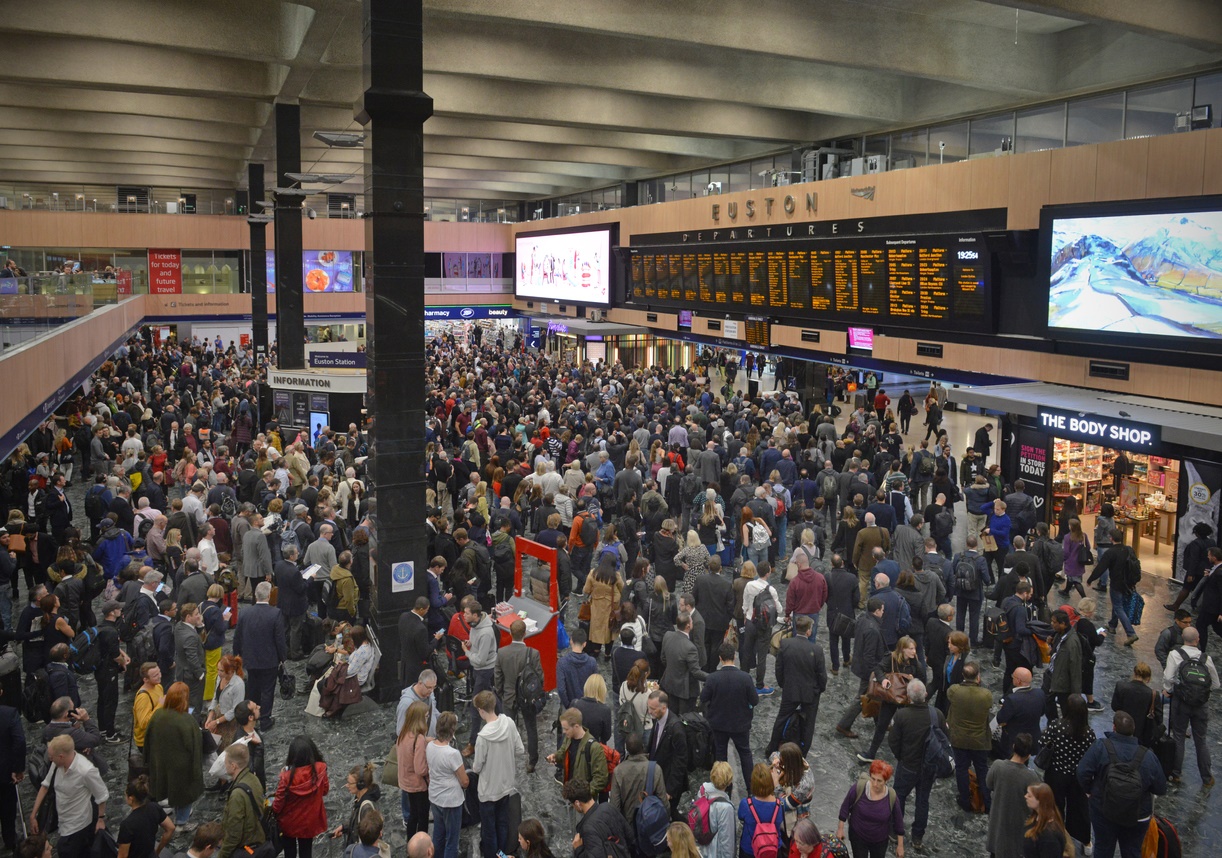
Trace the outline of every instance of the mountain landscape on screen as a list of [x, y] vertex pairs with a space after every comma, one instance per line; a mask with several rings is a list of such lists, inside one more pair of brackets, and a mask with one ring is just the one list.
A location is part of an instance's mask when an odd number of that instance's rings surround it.
[[1054, 221], [1050, 283], [1049, 326], [1094, 331], [1222, 339], [1222, 211], [1169, 215], [1143, 215], [1061, 219]]

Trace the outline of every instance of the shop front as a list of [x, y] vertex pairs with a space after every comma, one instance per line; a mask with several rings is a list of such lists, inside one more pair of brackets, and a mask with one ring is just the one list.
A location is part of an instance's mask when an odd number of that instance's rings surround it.
[[1124, 542], [1136, 550], [1145, 572], [1182, 579], [1181, 558], [1195, 525], [1204, 521], [1217, 532], [1222, 481], [1222, 409], [1192, 406], [1115, 393], [1033, 383], [960, 390], [959, 401], [1003, 412], [1002, 453], [1003, 474], [1008, 482], [1021, 477], [1055, 535], [1060, 520], [1076, 516], [1092, 540], [1097, 519], [1110, 506]]

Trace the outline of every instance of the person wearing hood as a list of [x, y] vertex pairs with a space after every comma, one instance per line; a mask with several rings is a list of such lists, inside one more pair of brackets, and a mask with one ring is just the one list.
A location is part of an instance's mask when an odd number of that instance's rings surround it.
[[570, 633], [571, 651], [557, 661], [557, 687], [562, 711], [571, 707], [572, 701], [581, 697], [584, 693], [584, 685], [587, 678], [598, 672], [597, 661], [584, 652], [588, 637], [585, 631], [579, 628]]
[[[472, 696], [494, 689], [495, 671], [497, 660], [498, 636], [492, 617], [483, 610], [478, 600], [469, 595], [463, 601], [462, 610], [469, 629], [469, 639], [462, 644], [468, 658], [473, 675]], [[463, 751], [463, 756], [468, 757], [474, 753], [477, 735], [481, 727], [477, 708], [473, 704], [471, 713], [472, 727], [469, 744]]]
[[339, 622], [351, 623], [355, 620], [359, 595], [359, 589], [351, 570], [353, 554], [349, 551], [342, 551], [339, 556], [336, 565], [331, 568], [330, 577], [334, 589], [333, 606], [328, 607], [328, 614], [330, 618]]
[[787, 587], [785, 598], [785, 616], [791, 619], [796, 616], [809, 616], [815, 626], [811, 633], [811, 641], [816, 639], [819, 615], [827, 601], [828, 591], [827, 580], [824, 575], [811, 568], [805, 554], [796, 551], [794, 556], [798, 570], [796, 575]]
[[127, 563], [127, 555], [133, 546], [132, 537], [125, 531], [117, 527], [114, 520], [108, 515], [101, 524], [99, 541], [92, 556], [103, 566], [105, 577], [109, 580], [115, 580]]
[[472, 771], [480, 775], [478, 784], [481, 830], [481, 850], [483, 858], [497, 858], [497, 853], [510, 854], [514, 846], [511, 840], [517, 832], [510, 832], [510, 802], [515, 793], [516, 759], [526, 753], [515, 722], [507, 715], [496, 713], [497, 697], [491, 690], [484, 690], [475, 695], [473, 703], [482, 723], [476, 739]]
[[280, 774], [275, 788], [271, 808], [277, 819], [286, 858], [310, 858], [314, 839], [327, 830], [327, 818], [323, 798], [329, 793], [329, 780], [327, 766], [314, 742], [306, 735], [294, 737], [290, 744], [285, 767]]

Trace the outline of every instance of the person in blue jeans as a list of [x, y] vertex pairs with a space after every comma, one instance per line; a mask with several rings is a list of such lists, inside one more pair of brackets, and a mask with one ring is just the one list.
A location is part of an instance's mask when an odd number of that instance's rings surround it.
[[[1131, 714], [1121, 711], [1114, 714], [1112, 731], [1108, 732], [1089, 749], [1078, 764], [1077, 777], [1080, 784], [1089, 796], [1090, 817], [1094, 834], [1094, 855], [1098, 858], [1112, 858], [1119, 845], [1121, 858], [1140, 858], [1153, 807], [1153, 796], [1166, 794], [1167, 780], [1156, 755], [1140, 745], [1134, 735], [1135, 724]], [[1140, 754], [1139, 770], [1142, 786], [1142, 795], [1131, 825], [1114, 821], [1115, 809], [1105, 807], [1105, 776], [1111, 764], [1131, 761]]]
[[1109, 631], [1115, 632], [1118, 624], [1124, 627], [1127, 638], [1123, 645], [1132, 646], [1138, 639], [1128, 612], [1127, 601], [1130, 597], [1134, 588], [1127, 579], [1127, 559], [1132, 549], [1120, 543], [1122, 533], [1116, 528], [1109, 535], [1112, 543], [1105, 548], [1098, 547], [1098, 560], [1087, 583], [1091, 583], [1097, 580], [1108, 580], [1110, 573], [1114, 573], [1108, 589], [1112, 610], [1108, 625]]
[[462, 808], [469, 780], [460, 751], [451, 745], [457, 726], [457, 718], [453, 712], [443, 712], [438, 718], [435, 738], [425, 750], [429, 769], [429, 798], [434, 826], [433, 837], [434, 852], [437, 858], [457, 858], [462, 821]]

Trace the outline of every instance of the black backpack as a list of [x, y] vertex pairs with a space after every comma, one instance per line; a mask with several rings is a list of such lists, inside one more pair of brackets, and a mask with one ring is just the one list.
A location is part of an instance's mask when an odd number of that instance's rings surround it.
[[1185, 706], [1194, 707], [1201, 706], [1208, 702], [1212, 687], [1212, 679], [1207, 666], [1207, 655], [1203, 652], [1195, 659], [1189, 656], [1181, 646], [1175, 650], [1180, 656], [1181, 662], [1177, 672], [1177, 679], [1172, 695]]
[[86, 495], [84, 503], [86, 516], [91, 523], [99, 522], [106, 514], [107, 510], [105, 505], [101, 498], [101, 494], [105, 491], [104, 487], [96, 485], [89, 490]]
[[933, 706], [928, 706], [931, 723], [924, 753], [924, 765], [926, 770], [932, 770], [937, 778], [947, 778], [955, 773], [955, 762], [952, 748], [946, 733], [937, 722], [937, 709]]
[[591, 550], [595, 547], [598, 541], [598, 529], [597, 522], [593, 514], [587, 512], [582, 514], [582, 522], [579, 533], [584, 548]]
[[704, 715], [693, 712], [683, 713], [680, 719], [680, 723], [684, 729], [686, 739], [688, 755], [688, 771], [710, 770], [714, 761], [714, 752], [713, 735], [711, 727]]
[[220, 504], [219, 504], [222, 515], [227, 519], [231, 520], [238, 514], [238, 504], [236, 499], [236, 495], [232, 492], [223, 492]]
[[516, 692], [517, 701], [520, 708], [527, 712], [539, 712], [546, 703], [549, 693], [545, 690], [543, 677], [540, 671], [532, 665], [528, 664], [518, 678]]
[[28, 722], [48, 721], [52, 700], [46, 668], [39, 668], [26, 683], [22, 690], [22, 713]]
[[137, 534], [138, 538], [147, 540], [147, 536], [153, 527], [154, 523], [153, 519], [148, 517], [143, 517], [137, 529]]
[[90, 674], [96, 672], [101, 663], [101, 649], [97, 642], [99, 629], [95, 626], [82, 631], [75, 636], [69, 648], [69, 657], [68, 662], [71, 668], [79, 674]]
[[104, 573], [100, 565], [86, 554], [86, 558], [83, 562], [86, 570], [82, 580], [85, 600], [92, 601], [102, 594], [105, 589], [105, 580]]
[[945, 508], [935, 515], [931, 529], [931, 535], [936, 539], [941, 539], [949, 537], [953, 534], [955, 523], [955, 518], [953, 512]]
[[766, 585], [756, 595], [753, 600], [753, 621], [757, 630], [765, 633], [770, 632], [779, 614], [779, 609], [775, 599], [773, 598], [770, 585]]
[[1117, 756], [1112, 740], [1105, 738], [1104, 743], [1109, 759], [1109, 764], [1104, 775], [1102, 806], [1102, 815], [1113, 824], [1127, 826], [1142, 817], [1142, 801], [1146, 793], [1141, 772], [1141, 764], [1147, 752], [1147, 748], [1138, 745], [1136, 754], [1130, 760], [1122, 760]]
[[1124, 582], [1129, 589], [1133, 590], [1140, 581], [1142, 573], [1140, 560], [1137, 556], [1135, 552], [1131, 547], [1125, 546], [1124, 550], [1125, 554], [1122, 563], [1122, 567], [1124, 575]]
[[119, 637], [125, 644], [133, 641], [143, 627], [140, 618], [140, 600], [146, 598], [141, 594], [134, 594], [124, 605], [119, 624]]
[[959, 595], [970, 595], [976, 592], [980, 583], [980, 579], [976, 562], [976, 558], [961, 554], [956, 557], [954, 569], [955, 588]]

